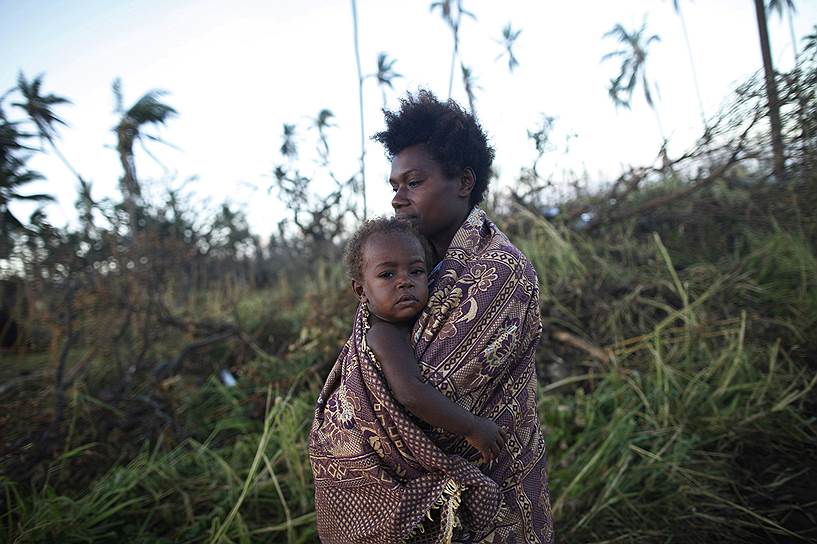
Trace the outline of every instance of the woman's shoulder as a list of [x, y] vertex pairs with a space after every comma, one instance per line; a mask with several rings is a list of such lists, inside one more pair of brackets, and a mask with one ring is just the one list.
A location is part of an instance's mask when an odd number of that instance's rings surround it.
[[522, 272], [533, 271], [533, 268], [528, 258], [510, 239], [494, 222], [488, 220], [487, 222], [490, 232], [483, 256], [487, 258], [502, 256], [502, 260], [507, 263], [510, 269], [517, 273]]

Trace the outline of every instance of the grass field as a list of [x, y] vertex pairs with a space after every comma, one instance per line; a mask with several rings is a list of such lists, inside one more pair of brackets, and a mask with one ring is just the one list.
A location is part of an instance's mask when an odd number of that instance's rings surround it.
[[[498, 218], [539, 270], [545, 336], [538, 358], [540, 381], [539, 412], [547, 433], [553, 508], [560, 542], [817, 542], [817, 255], [813, 227], [792, 228], [770, 211], [723, 231], [713, 230], [710, 216], [689, 210], [688, 220], [646, 229], [635, 219], [591, 236], [523, 213]], [[73, 353], [76, 360], [92, 359], [88, 372], [67, 391], [63, 428], [45, 458], [32, 462], [30, 431], [45, 428], [52, 415], [54, 350], [4, 356], [3, 381], [9, 385], [0, 396], [4, 442], [0, 536], [1, 542], [317, 542], [306, 441], [317, 391], [350, 326], [354, 301], [337, 264], [322, 264], [295, 289], [290, 278], [264, 291], [235, 286], [189, 299], [179, 311], [239, 322], [246, 338], [219, 343], [194, 352], [181, 371], [157, 382], [138, 375], [129, 395], [111, 403], [106, 395], [113, 364], [88, 341]], [[607, 363], [552, 339], [556, 330], [565, 331], [603, 350]], [[157, 339], [151, 353], [161, 360], [184, 345], [180, 337], [168, 335]], [[237, 375], [237, 386], [227, 387], [218, 378], [218, 369], [229, 367]], [[700, 203], [735, 196], [714, 191], [700, 197]]]

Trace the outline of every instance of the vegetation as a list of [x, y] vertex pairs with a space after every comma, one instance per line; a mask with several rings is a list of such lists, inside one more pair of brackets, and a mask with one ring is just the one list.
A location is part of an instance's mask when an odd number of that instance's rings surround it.
[[[306, 440], [317, 392], [348, 333], [356, 302], [339, 263], [339, 250], [357, 220], [361, 172], [340, 176], [331, 167], [332, 112], [322, 109], [307, 128], [286, 124], [272, 186], [292, 214], [265, 244], [252, 233], [244, 215], [226, 204], [206, 215], [193, 207], [184, 184], [152, 199], [142, 193], [132, 150], [149, 125], [171, 122], [176, 111], [152, 90], [125, 111], [118, 83], [117, 149], [123, 170], [121, 200], [94, 200], [90, 184], [65, 160], [78, 182], [79, 225], [73, 229], [56, 229], [40, 209], [27, 220], [13, 215], [8, 204], [20, 199], [45, 200], [49, 195], [27, 194], [24, 185], [40, 176], [28, 168], [30, 154], [56, 149], [62, 120], [55, 110], [67, 99], [46, 92], [42, 75], [30, 81], [21, 74], [17, 86], [0, 99], [0, 340], [4, 364], [0, 370], [0, 542], [315, 542], [315, 518]], [[547, 434], [552, 502], [559, 538], [566, 542], [817, 542], [817, 273], [817, 96], [817, 36], [802, 49], [796, 69], [777, 76], [786, 177], [771, 176], [776, 164], [771, 131], [760, 122], [769, 112], [766, 78], [755, 76], [740, 87], [690, 151], [672, 159], [664, 152], [659, 165], [632, 169], [597, 191], [579, 186], [573, 196], [556, 203], [540, 162], [551, 150], [552, 116], [530, 134], [538, 153], [508, 197], [493, 195], [489, 213], [533, 262], [539, 274], [544, 335], [538, 355], [539, 413]], [[462, 3], [435, 2], [453, 30], [456, 61]], [[378, 60], [377, 79], [382, 91], [398, 75], [385, 53]], [[508, 25], [504, 37], [510, 70], [517, 64], [511, 48], [520, 31]], [[637, 71], [619, 77], [619, 91], [629, 93], [644, 71]], [[304, 165], [297, 152], [303, 144], [316, 146], [316, 164]], [[325, 195], [313, 189], [318, 178], [329, 182]], [[633, 43], [644, 43], [643, 26]]]

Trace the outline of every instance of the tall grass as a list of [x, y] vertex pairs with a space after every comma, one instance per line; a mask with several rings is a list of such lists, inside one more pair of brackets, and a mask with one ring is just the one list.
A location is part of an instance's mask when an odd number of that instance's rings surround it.
[[[4, 478], [1, 482], [6, 503], [0, 538], [3, 542], [122, 542], [236, 542], [315, 542], [311, 482], [305, 442], [313, 406], [313, 396], [309, 391], [280, 396], [269, 392], [263, 423], [245, 416], [229, 415], [230, 407], [248, 399], [242, 392], [224, 388], [212, 379], [189, 408], [212, 410], [221, 407], [225, 416], [203, 425], [210, 433], [201, 439], [191, 438], [165, 452], [160, 442], [138, 454], [134, 459], [112, 469], [83, 490], [66, 490], [59, 494], [51, 485], [31, 488]], [[50, 467], [55, 471], [69, 454], [65, 454]], [[84, 454], [91, 455], [94, 448], [89, 448]]]
[[[733, 233], [737, 250], [691, 260], [694, 250], [671, 232], [638, 234], [630, 222], [594, 238], [521, 213], [508, 231], [538, 269], [545, 329], [564, 328], [613, 354], [607, 366], [545, 338], [542, 354], [558, 354], [569, 369], [565, 378], [540, 385], [539, 412], [547, 434], [553, 510], [560, 542], [817, 542], [817, 367], [811, 357], [817, 344], [817, 258], [812, 241], [779, 226]], [[236, 319], [251, 341], [238, 355], [232, 346], [200, 354], [205, 369], [234, 363], [239, 385], [227, 388], [214, 375], [201, 381], [201, 370], [162, 381], [162, 396], [173, 421], [149, 439], [117, 429], [107, 436], [95, 426], [102, 413], [126, 422], [122, 409], [89, 396], [80, 382], [69, 396], [66, 440], [61, 454], [29, 483], [8, 472], [1, 480], [0, 542], [317, 542], [306, 439], [320, 382], [349, 330], [354, 304], [338, 263], [327, 263], [296, 290], [284, 283], [269, 292], [221, 292], [222, 302], [201, 298], [188, 312], [224, 312], [230, 298]]]

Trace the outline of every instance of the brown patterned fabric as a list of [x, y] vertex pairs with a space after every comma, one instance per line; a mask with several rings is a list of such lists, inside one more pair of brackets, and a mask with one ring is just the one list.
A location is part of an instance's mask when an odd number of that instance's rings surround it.
[[541, 332], [536, 274], [529, 262], [477, 207], [456, 234], [440, 266], [432, 274], [433, 287], [430, 300], [414, 328], [413, 341], [422, 376], [444, 394], [474, 414], [492, 419], [508, 433], [507, 447], [491, 465], [481, 464], [479, 453], [462, 438], [425, 424], [397, 403], [364, 336], [369, 325], [365, 306], [358, 309], [352, 334], [336, 362], [317, 401], [309, 442], [314, 481], [318, 534], [324, 543], [394, 544], [400, 542], [549, 543], [554, 541], [546, 468], [545, 447], [536, 411], [536, 381], [534, 355]]

